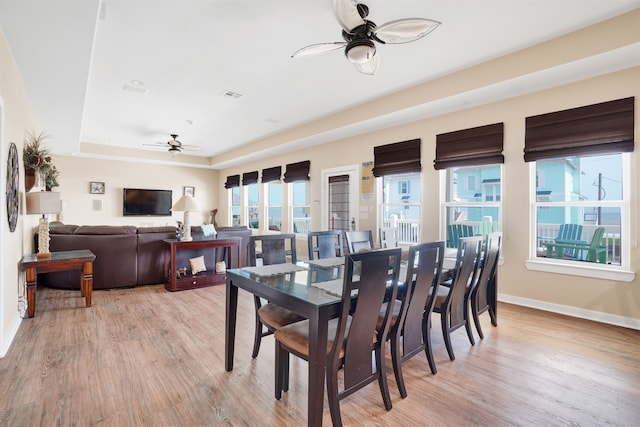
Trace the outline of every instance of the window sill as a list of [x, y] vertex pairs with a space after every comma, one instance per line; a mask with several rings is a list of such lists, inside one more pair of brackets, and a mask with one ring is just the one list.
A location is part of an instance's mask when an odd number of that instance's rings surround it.
[[590, 265], [586, 263], [579, 263], [582, 265], [574, 265], [578, 262], [564, 262], [560, 261], [554, 262], [546, 260], [545, 261], [536, 259], [532, 260], [530, 259], [525, 262], [527, 269], [531, 270], [585, 277], [616, 281], [631, 282], [635, 279], [635, 273], [632, 271], [624, 270], [616, 266], [603, 267], [598, 264]]

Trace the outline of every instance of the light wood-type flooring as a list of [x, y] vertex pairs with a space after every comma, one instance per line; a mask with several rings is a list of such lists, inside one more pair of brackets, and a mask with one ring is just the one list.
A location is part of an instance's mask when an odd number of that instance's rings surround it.
[[[161, 285], [93, 292], [93, 307], [86, 308], [78, 292], [38, 288], [35, 318], [23, 320], [14, 343], [0, 363], [0, 426], [305, 426], [307, 363], [292, 356], [290, 391], [279, 401], [274, 400], [274, 360], [273, 337], [265, 338], [258, 359], [251, 359], [254, 319], [254, 309], [250, 295], [240, 290], [235, 365], [233, 372], [224, 372], [224, 286], [170, 293]], [[485, 338], [470, 346], [463, 328], [452, 333], [456, 360], [449, 362], [439, 327], [439, 315], [434, 314], [433, 340], [438, 373], [432, 376], [423, 353], [403, 365], [409, 397], [400, 399], [387, 352], [388, 374], [393, 410], [385, 411], [376, 382], [340, 402], [344, 424], [352, 426], [640, 426], [640, 332], [501, 303], [498, 328], [490, 326], [488, 313], [483, 315]], [[332, 425], [325, 400], [324, 425]]]

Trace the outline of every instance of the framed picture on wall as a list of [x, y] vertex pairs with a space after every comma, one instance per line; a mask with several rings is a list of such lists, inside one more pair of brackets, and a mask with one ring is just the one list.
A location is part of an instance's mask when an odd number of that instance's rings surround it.
[[104, 194], [105, 192], [105, 183], [103, 182], [90, 182], [90, 194]]
[[194, 197], [195, 193], [195, 188], [191, 186], [186, 186], [182, 188], [184, 188], [184, 192], [183, 193], [184, 195]]

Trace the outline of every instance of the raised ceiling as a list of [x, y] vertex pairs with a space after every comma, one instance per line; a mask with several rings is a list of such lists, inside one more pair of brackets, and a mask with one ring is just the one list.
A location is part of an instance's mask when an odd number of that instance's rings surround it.
[[[358, 73], [340, 50], [315, 57], [291, 59], [291, 54], [299, 48], [314, 43], [340, 41], [340, 28], [333, 14], [330, 0], [179, 0], [171, 1], [127, 0], [0, 0], [0, 24], [18, 65], [40, 123], [55, 153], [171, 162], [173, 158], [165, 149], [143, 145], [168, 141], [174, 132], [184, 144], [201, 145], [201, 150], [184, 157], [203, 167], [225, 167], [244, 159], [218, 160], [231, 150], [277, 135], [336, 113], [571, 32], [640, 7], [640, 0], [500, 0], [435, 0], [431, 1], [365, 0], [370, 9], [370, 19], [379, 24], [405, 17], [423, 17], [441, 21], [442, 25], [425, 38], [409, 44], [378, 46], [382, 64], [374, 76]], [[297, 148], [456, 109], [474, 95], [469, 93], [463, 100], [433, 100], [420, 106], [367, 120], [357, 119], [331, 131], [294, 137], [262, 155], [270, 155], [295, 143]], [[475, 103], [502, 96], [506, 85], [482, 88]], [[557, 73], [539, 74], [539, 85], [549, 85]], [[638, 46], [634, 46], [630, 63], [640, 62]], [[621, 61], [608, 56], [597, 61]]]

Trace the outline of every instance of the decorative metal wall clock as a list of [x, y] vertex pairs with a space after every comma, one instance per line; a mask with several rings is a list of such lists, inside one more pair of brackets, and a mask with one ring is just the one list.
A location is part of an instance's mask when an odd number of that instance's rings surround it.
[[11, 143], [9, 149], [7, 164], [6, 193], [7, 213], [10, 232], [14, 232], [17, 224], [19, 212], [19, 174], [18, 153], [15, 143]]

